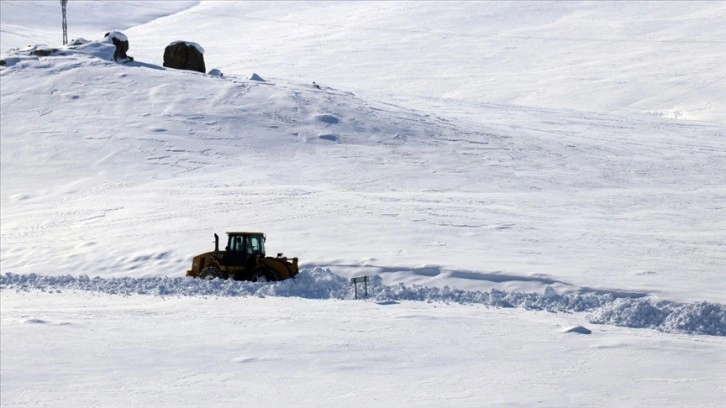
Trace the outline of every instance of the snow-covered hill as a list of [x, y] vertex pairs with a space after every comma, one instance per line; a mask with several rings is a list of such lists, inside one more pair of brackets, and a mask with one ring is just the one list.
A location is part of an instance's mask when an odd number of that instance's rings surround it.
[[726, 60], [726, 27], [723, 23], [726, 6], [723, 2], [476, 2], [457, 1], [451, 2], [339, 2], [287, 3], [284, 7], [254, 2], [238, 2], [223, 5], [218, 2], [203, 2], [166, 18], [156, 20], [127, 30], [136, 40], [132, 46], [135, 53], [146, 61], [161, 61], [163, 45], [180, 38], [198, 41], [207, 49], [209, 64], [224, 71], [245, 72], [251, 70], [272, 76], [306, 82], [315, 81], [358, 92], [381, 93], [388, 97], [429, 97], [545, 108], [559, 108], [608, 113], [637, 113], [726, 124], [726, 79], [722, 70]]
[[[13, 273], [176, 276], [187, 269], [192, 254], [206, 250], [212, 233], [236, 229], [256, 229], [268, 232], [271, 247], [297, 254], [304, 263], [337, 268], [350, 267], [391, 271], [389, 280], [485, 289], [505, 283], [505, 289], [541, 289], [540, 276], [570, 285], [644, 292], [678, 300], [724, 301], [724, 292], [708, 283], [719, 279], [724, 259], [722, 206], [726, 182], [723, 127], [711, 124], [667, 121], [656, 117], [592, 114], [493, 105], [479, 106], [481, 123], [359, 97], [348, 91], [263, 77], [263, 81], [166, 70], [143, 61], [120, 65], [108, 60], [108, 49], [101, 41], [52, 57], [34, 57], [23, 49], [7, 56], [3, 71], [2, 150], [3, 266]], [[420, 275], [411, 270], [429, 264], [442, 272]], [[476, 278], [488, 275], [511, 275], [506, 279]]]
[[[726, 287], [721, 279], [726, 261], [726, 128], [722, 64], [725, 60], [723, 3], [461, 2], [382, 3], [114, 2], [69, 2], [69, 37], [93, 40], [78, 48], [55, 44], [60, 6], [42, 2], [1, 2], [3, 65], [0, 69], [0, 171], [3, 406], [34, 404], [147, 406], [162, 399], [167, 406], [196, 405], [204, 401], [220, 407], [232, 404], [323, 406], [453, 406], [586, 406], [718, 406], [725, 381]], [[301, 258], [301, 278], [274, 284], [190, 281], [182, 277], [194, 254], [212, 249], [212, 234], [236, 229], [266, 231], [268, 251]], [[203, 45], [208, 68], [219, 68], [224, 76], [164, 69], [160, 59], [165, 45], [179, 39]], [[107, 396], [68, 394], [91, 385], [99, 372], [79, 349], [116, 341], [118, 346], [103, 358], [104, 348], [91, 348], [105, 369], [119, 370], [128, 395], [116, 399], [118, 380], [98, 379]], [[129, 38], [134, 63], [113, 63], [103, 33], [120, 28]], [[348, 277], [374, 275], [367, 302], [355, 302]], [[58, 380], [46, 379], [38, 349], [52, 348]], [[259, 382], [285, 377], [289, 391], [276, 396]], [[196, 308], [215, 319], [194, 318], [176, 328], [158, 318], [186, 321]], [[520, 394], [522, 387], [496, 387], [497, 383], [549, 385]], [[33, 56], [38, 42], [57, 49], [53, 56]], [[218, 350], [204, 352], [209, 332], [219, 334]], [[320, 335], [288, 339], [307, 325]], [[296, 365], [322, 367], [300, 376], [291, 374]], [[508, 350], [498, 361], [482, 344]], [[189, 337], [169, 354], [168, 338]], [[232, 389], [261, 387], [262, 394], [222, 391]], [[557, 347], [531, 341], [532, 333]], [[309, 383], [318, 384], [301, 404]], [[359, 392], [340, 381], [362, 384]], [[622, 377], [635, 379], [623, 391]], [[64, 371], [61, 360], [77, 362]], [[186, 385], [196, 377], [204, 387]]]

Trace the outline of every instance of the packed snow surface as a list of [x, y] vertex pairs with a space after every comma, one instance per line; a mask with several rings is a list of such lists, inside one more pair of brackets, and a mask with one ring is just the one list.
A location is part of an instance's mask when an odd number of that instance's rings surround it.
[[[0, 273], [2, 406], [149, 406], [448, 407], [517, 406], [720, 407], [726, 398], [726, 102], [726, 3], [716, 2], [199, 2], [68, 2], [69, 45], [61, 45], [59, 2], [1, 1], [0, 6]], [[265, 231], [267, 252], [299, 257], [302, 271], [295, 279], [279, 282], [203, 281], [184, 277], [193, 255], [213, 249], [213, 235], [235, 230]], [[189, 39], [203, 49], [210, 75], [161, 67], [165, 45]], [[136, 61], [115, 64], [107, 32], [124, 32]], [[368, 285], [352, 286], [350, 277], [370, 276]]]

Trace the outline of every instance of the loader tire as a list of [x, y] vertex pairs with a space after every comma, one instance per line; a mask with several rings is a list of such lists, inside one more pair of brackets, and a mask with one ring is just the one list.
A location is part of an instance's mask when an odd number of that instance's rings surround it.
[[276, 281], [280, 280], [277, 275], [277, 274], [274, 270], [270, 269], [266, 269], [265, 272], [265, 278], [269, 281]]
[[208, 266], [208, 267], [203, 268], [199, 275], [200, 278], [205, 280], [220, 279], [224, 279], [225, 277], [223, 273], [216, 267], [212, 266]]
[[258, 270], [256, 274], [256, 281], [259, 281], [261, 277], [262, 278], [263, 278], [268, 282], [278, 281], [279, 280], [276, 273], [273, 269], [269, 268], [263, 268], [259, 270]]

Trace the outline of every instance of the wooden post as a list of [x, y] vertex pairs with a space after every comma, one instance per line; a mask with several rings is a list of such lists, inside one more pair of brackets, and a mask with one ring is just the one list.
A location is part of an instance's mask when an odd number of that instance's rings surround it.
[[367, 287], [367, 283], [370, 277], [366, 276], [361, 276], [363, 277], [357, 277], [351, 278], [351, 282], [354, 286], [355, 294], [355, 299], [358, 299], [358, 293], [357, 291], [358, 283], [364, 283], [365, 297], [368, 297]]

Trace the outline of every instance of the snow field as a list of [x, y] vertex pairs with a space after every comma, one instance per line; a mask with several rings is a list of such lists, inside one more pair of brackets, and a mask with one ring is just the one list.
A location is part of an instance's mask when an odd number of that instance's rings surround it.
[[[726, 161], [725, 2], [157, 2], [69, 2], [69, 38], [92, 41], [61, 48], [59, 2], [0, 1], [0, 193], [0, 406], [5, 407], [226, 407], [230, 406], [283, 407], [722, 407], [726, 396], [726, 287], [722, 276], [726, 258]], [[266, 231], [268, 252], [300, 257], [302, 272], [296, 280], [269, 284], [225, 281], [204, 282], [183, 277], [193, 255], [212, 249], [212, 234], [232, 230]], [[163, 47], [179, 39], [202, 45], [209, 75], [162, 68]], [[102, 35], [115, 30], [128, 36], [133, 63], [111, 63], [112, 49]], [[368, 299], [354, 300], [350, 277], [371, 275]]]
[[[589, 324], [592, 335], [562, 332], [580, 323], [580, 316], [517, 309], [413, 301], [385, 302], [264, 297], [164, 297], [137, 295], [121, 296], [72, 290], [55, 293], [2, 291], [3, 406], [75, 406], [79, 405], [189, 407], [203, 403], [211, 406], [246, 404], [264, 407], [284, 405], [333, 407], [343, 405], [354, 407], [401, 405], [416, 407], [455, 406], [623, 406], [719, 406], [714, 397], [721, 394], [724, 374], [716, 362], [724, 355], [721, 337], [688, 336]], [[31, 341], [37, 338], [53, 338], [48, 342]]]

